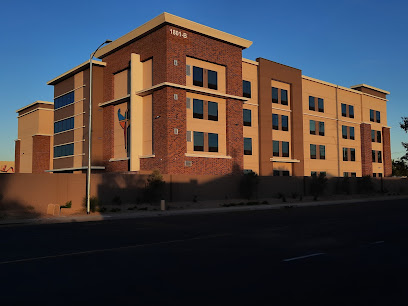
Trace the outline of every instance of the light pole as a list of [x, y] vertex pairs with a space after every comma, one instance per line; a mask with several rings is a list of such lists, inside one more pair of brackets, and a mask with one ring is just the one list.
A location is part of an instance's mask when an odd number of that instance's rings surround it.
[[97, 51], [105, 44], [108, 44], [112, 42], [111, 40], [107, 40], [104, 42], [91, 54], [89, 62], [90, 70], [90, 86], [89, 93], [89, 111], [88, 134], [88, 157], [87, 178], [87, 182], [86, 187], [87, 191], [86, 196], [86, 206], [87, 214], [90, 214], [90, 192], [91, 170], [91, 158], [92, 136], [92, 90], [93, 86], [92, 77], [92, 67], [93, 65], [92, 60]]

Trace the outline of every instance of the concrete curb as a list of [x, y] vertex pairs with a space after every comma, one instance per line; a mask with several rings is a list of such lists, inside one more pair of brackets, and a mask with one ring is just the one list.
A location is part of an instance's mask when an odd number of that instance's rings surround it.
[[372, 198], [349, 200], [321, 201], [294, 203], [270, 204], [264, 204], [249, 206], [228, 207], [210, 208], [163, 211], [121, 213], [94, 215], [66, 216], [44, 218], [26, 219], [14, 220], [0, 221], [0, 226], [47, 224], [63, 223], [84, 222], [127, 219], [134, 219], [160, 217], [190, 215], [224, 213], [228, 212], [251, 211], [274, 210], [285, 208], [295, 208], [321, 206], [325, 206], [347, 204], [372, 202], [374, 201], [379, 202], [403, 199], [408, 199], [408, 196], [388, 196], [390, 197]]

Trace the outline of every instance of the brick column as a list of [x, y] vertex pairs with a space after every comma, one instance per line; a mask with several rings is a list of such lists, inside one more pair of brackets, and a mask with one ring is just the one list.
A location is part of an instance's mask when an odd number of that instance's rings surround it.
[[15, 169], [14, 167], [15, 173], [20, 173], [20, 152], [21, 140], [16, 140], [15, 143]]
[[372, 152], [371, 131], [371, 124], [362, 123], [360, 126], [361, 144], [361, 150], [362, 172], [362, 176], [371, 176], [372, 174]]
[[33, 144], [32, 167], [32, 173], [44, 173], [45, 170], [50, 170], [50, 158], [51, 158], [50, 154], [51, 136], [35, 135], [33, 137]]
[[388, 177], [392, 175], [392, 164], [391, 157], [390, 138], [390, 128], [386, 127], [382, 127], [383, 143], [383, 156], [384, 176]]

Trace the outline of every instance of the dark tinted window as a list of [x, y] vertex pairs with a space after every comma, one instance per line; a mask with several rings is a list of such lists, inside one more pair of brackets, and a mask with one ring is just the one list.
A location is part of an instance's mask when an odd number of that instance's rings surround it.
[[272, 87], [272, 103], [278, 103], [278, 88]]
[[208, 88], [217, 90], [217, 73], [216, 71], [208, 70]]
[[381, 131], [377, 131], [377, 142], [380, 143], [381, 143]]
[[203, 111], [203, 100], [193, 99], [193, 118], [203, 119], [204, 118]]
[[273, 156], [279, 156], [279, 141], [273, 141]]
[[243, 96], [249, 98], [251, 98], [251, 82], [243, 80]]
[[350, 150], [350, 159], [351, 161], [355, 161], [355, 150], [356, 149], [352, 148]]
[[278, 115], [276, 114], [272, 114], [272, 120], [273, 128], [274, 130], [278, 130], [279, 128], [279, 122]]
[[343, 161], [348, 161], [348, 148], [343, 148]]
[[324, 100], [320, 98], [318, 98], [318, 111], [320, 112], [324, 112]]
[[341, 104], [341, 108], [342, 116], [345, 117], [347, 116], [347, 105], [345, 104]]
[[282, 130], [284, 131], [288, 131], [288, 116], [282, 115], [281, 118]]
[[376, 151], [372, 150], [372, 162], [376, 162]]
[[315, 98], [311, 96], [309, 96], [309, 110], [313, 110], [314, 112], [315, 108]]
[[278, 170], [273, 170], [273, 176], [280, 176], [280, 171]]
[[350, 135], [350, 139], [354, 140], [355, 138], [355, 131], [354, 127], [349, 127]]
[[312, 159], [316, 159], [316, 145], [312, 144], [310, 144], [310, 158]]
[[371, 141], [374, 142], [375, 142], [375, 131], [373, 130], [371, 130]]
[[324, 122], [319, 122], [319, 134], [320, 136], [324, 136], [325, 134], [325, 126]]
[[68, 156], [74, 155], [74, 144], [66, 144], [68, 145], [63, 145], [54, 147], [54, 156], [55, 158], [59, 157]]
[[208, 133], [208, 151], [211, 152], [218, 152], [218, 134], [212, 133]]
[[54, 123], [54, 133], [59, 133], [65, 131], [70, 130], [74, 128], [74, 117], [72, 117]]
[[351, 172], [351, 177], [356, 177], [356, 173], [355, 172]]
[[204, 133], [202, 132], [194, 132], [194, 151], [204, 151]]
[[282, 171], [282, 176], [290, 176], [290, 172], [286, 170]]
[[342, 137], [343, 139], [347, 139], [347, 126], [342, 125]]
[[349, 116], [350, 118], [354, 118], [354, 106], [350, 105], [349, 106]]
[[193, 85], [203, 87], [203, 68], [193, 66]]
[[377, 161], [378, 163], [382, 163], [382, 152], [381, 151], [377, 151], [377, 158], [378, 156]]
[[325, 159], [325, 146], [323, 145], [319, 145], [319, 154], [320, 154], [319, 158], [321, 159]]
[[252, 138], [244, 138], [244, 155], [252, 155]]
[[316, 133], [316, 122], [314, 120], [310, 120], [310, 134], [315, 135]]
[[374, 110], [370, 110], [370, 121], [374, 122]]
[[73, 103], [74, 103], [74, 99], [75, 95], [74, 96], [74, 91], [71, 92], [66, 94], [55, 99], [54, 100], [54, 109], [57, 109], [70, 104]]
[[289, 142], [282, 142], [282, 156], [285, 157], [289, 157]]
[[288, 97], [287, 90], [281, 89], [281, 104], [284, 105], [288, 105]]
[[376, 122], [379, 123], [380, 123], [381, 119], [380, 121], [380, 112], [378, 111], [376, 111]]
[[208, 102], [208, 120], [218, 121], [218, 103], [214, 102]]
[[247, 109], [243, 109], [243, 125], [246, 126], [251, 126], [251, 110]]

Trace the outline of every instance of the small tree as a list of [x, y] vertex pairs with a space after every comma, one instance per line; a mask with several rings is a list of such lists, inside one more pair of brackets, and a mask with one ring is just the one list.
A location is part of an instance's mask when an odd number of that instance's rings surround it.
[[[402, 122], [400, 124], [401, 129], [403, 129], [407, 134], [408, 132], [408, 117], [402, 117]], [[404, 147], [407, 152], [406, 153], [401, 159], [406, 160], [408, 160], [408, 142], [402, 142], [403, 147]]]
[[258, 176], [255, 172], [251, 171], [243, 174], [240, 184], [240, 188], [241, 196], [246, 199], [250, 200], [254, 194], [257, 190], [257, 186], [259, 182]]
[[150, 202], [153, 202], [162, 199], [164, 196], [164, 189], [165, 183], [161, 174], [159, 170], [155, 169], [148, 177], [147, 180], [147, 184], [146, 188], [147, 196]]
[[408, 166], [407, 162], [403, 159], [402, 158], [399, 160], [392, 160], [392, 175], [395, 176], [408, 176]]

